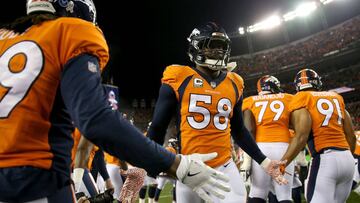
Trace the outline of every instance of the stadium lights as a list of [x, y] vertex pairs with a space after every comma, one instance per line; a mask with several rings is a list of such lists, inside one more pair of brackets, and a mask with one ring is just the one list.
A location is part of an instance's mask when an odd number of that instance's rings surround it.
[[[320, 0], [321, 3], [325, 5], [330, 3], [334, 2], [335, 0]], [[337, 0], [336, 1], [340, 1], [341, 0]]]
[[277, 26], [281, 24], [281, 20], [279, 16], [272, 16], [260, 22], [250, 26], [247, 29], [248, 32], [254, 32], [259, 30], [263, 30], [270, 29]]
[[[245, 28], [244, 27], [240, 27], [238, 31], [240, 35], [244, 35], [245, 34], [245, 30], [250, 33], [255, 32], [261, 30], [269, 29], [275, 27], [279, 25], [284, 21], [289, 21], [295, 19], [293, 18], [301, 17], [305, 17], [307, 16], [316, 10], [318, 6], [316, 1], [311, 1], [310, 2], [306, 2], [299, 5], [296, 9], [285, 14], [281, 18], [275, 15], [268, 18], [267, 19], [255, 24]], [[332, 2], [336, 0], [321, 0], [319, 1], [323, 4], [327, 4]]]
[[335, 0], [320, 0], [321, 3], [325, 5], [330, 3], [334, 1]]
[[284, 15], [283, 16], [284, 21], [288, 21], [293, 19], [299, 16], [302, 17], [308, 16], [311, 12], [315, 11], [317, 7], [315, 2], [306, 2], [301, 4], [293, 11], [289, 12]]
[[245, 28], [244, 27], [240, 27], [238, 30], [240, 35], [244, 35], [245, 33]]

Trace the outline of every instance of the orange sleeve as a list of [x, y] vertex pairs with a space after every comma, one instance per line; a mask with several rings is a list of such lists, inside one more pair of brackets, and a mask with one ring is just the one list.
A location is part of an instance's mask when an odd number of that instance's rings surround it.
[[242, 106], [242, 111], [249, 110], [251, 110], [252, 104], [252, 97], [248, 97], [244, 99]]
[[122, 165], [120, 163], [120, 160], [117, 158], [105, 152], [104, 151], [104, 156], [105, 162], [109, 164], [113, 164], [118, 166]]
[[167, 66], [164, 72], [163, 71], [163, 76], [161, 80], [162, 84], [166, 84], [170, 86], [174, 91], [176, 95], [177, 99], [179, 99], [179, 95], [178, 90], [179, 88], [186, 78], [194, 74], [194, 70], [187, 66], [175, 65], [170, 65], [172, 66]]
[[309, 103], [310, 97], [309, 93], [305, 92], [298, 92], [292, 99], [289, 106], [289, 111], [292, 112], [301, 108], [308, 108], [307, 106]]
[[229, 75], [231, 79], [235, 84], [237, 88], [238, 94], [239, 94], [237, 100], [239, 100], [243, 93], [244, 87], [245, 89], [243, 78], [241, 76], [234, 72], [228, 72]]
[[103, 34], [101, 30], [97, 27], [91, 23], [80, 19], [74, 18], [63, 18], [62, 23], [60, 24], [62, 32], [62, 37], [59, 42], [60, 46], [59, 50], [60, 62], [63, 67], [70, 59], [81, 54], [85, 53], [93, 55], [98, 58], [101, 70], [105, 67], [109, 59], [109, 49]]
[[98, 147], [94, 145], [89, 155], [88, 164], [87, 163], [88, 169], [91, 169], [92, 164], [96, 151], [100, 149]]
[[179, 71], [179, 67], [177, 66], [168, 66], [163, 73], [163, 75], [162, 80], [161, 80], [163, 84], [167, 84], [168, 85], [173, 89], [176, 94], [176, 96], [179, 100], [179, 95], [177, 91], [179, 86], [179, 80], [178, 82], [177, 72]]
[[360, 131], [355, 131], [356, 139], [356, 144], [354, 154], [360, 156]]
[[72, 150], [72, 162], [74, 162], [77, 150], [78, 145], [81, 137], [81, 133], [80, 132], [76, 127], [73, 133], [73, 137], [74, 143]]

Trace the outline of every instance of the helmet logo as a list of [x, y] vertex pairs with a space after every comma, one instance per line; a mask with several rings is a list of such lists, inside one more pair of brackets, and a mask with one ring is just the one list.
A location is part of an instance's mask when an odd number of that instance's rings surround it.
[[65, 8], [66, 7], [68, 6], [69, 1], [67, 0], [59, 0], [59, 4], [60, 6]]
[[195, 28], [187, 39], [190, 43], [191, 42], [191, 38], [194, 36], [199, 36], [200, 35], [200, 31], [196, 28]]

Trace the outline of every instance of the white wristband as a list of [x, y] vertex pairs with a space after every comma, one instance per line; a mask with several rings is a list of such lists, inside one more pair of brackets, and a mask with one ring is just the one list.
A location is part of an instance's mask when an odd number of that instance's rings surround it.
[[188, 171], [187, 171], [189, 166], [189, 162], [188, 157], [184, 156], [185, 155], [178, 154], [177, 157], [178, 155], [181, 159], [178, 167], [176, 171], [176, 175], [178, 180], [181, 182], [182, 182]]
[[261, 163], [260, 165], [265, 169], [267, 169], [269, 166], [271, 162], [272, 161], [268, 158], [265, 158]]

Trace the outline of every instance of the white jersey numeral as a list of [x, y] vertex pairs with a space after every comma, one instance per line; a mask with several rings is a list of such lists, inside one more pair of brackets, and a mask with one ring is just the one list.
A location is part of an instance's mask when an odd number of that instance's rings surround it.
[[[335, 103], [333, 104], [331, 101], [327, 99], [319, 99], [317, 102], [317, 109], [319, 113], [325, 116], [325, 117], [322, 123], [322, 126], [328, 126], [329, 124], [329, 122], [334, 112], [334, 104], [338, 114], [338, 118], [337, 121], [339, 125], [342, 125], [342, 119], [343, 119], [340, 107], [339, 101], [337, 99], [333, 99], [331, 100]], [[326, 104], [327, 108], [323, 108], [324, 104]]]
[[[283, 102], [278, 100], [275, 100], [271, 102], [269, 106], [271, 111], [275, 113], [275, 117], [274, 115], [273, 121], [278, 121], [281, 116], [284, 110], [284, 106]], [[261, 123], [268, 105], [269, 101], [258, 101], [260, 102], [255, 102], [255, 107], [260, 107], [261, 105], [261, 108], [259, 113], [257, 122], [260, 123]]]
[[[190, 113], [194, 113], [201, 114], [203, 118], [201, 121], [196, 121], [194, 117], [195, 116], [188, 116], [187, 119], [188, 122], [191, 127], [199, 130], [205, 128], [210, 124], [211, 120], [211, 115], [210, 110], [202, 106], [197, 106], [198, 102], [202, 102], [205, 104], [210, 104], [212, 103], [212, 99], [210, 95], [191, 94], [190, 96], [190, 100], [188, 112]], [[217, 106], [217, 111], [218, 113], [214, 115], [213, 120], [214, 125], [217, 129], [221, 130], [225, 130], [228, 126], [229, 118], [229, 116], [232, 110], [232, 105], [230, 100], [226, 98], [221, 98], [217, 103], [216, 108]], [[221, 122], [221, 118], [223, 118], [223, 122]]]
[[[7, 89], [6, 93], [0, 97], [0, 118], [5, 118], [9, 116], [9, 115], [19, 102], [20, 102], [24, 99], [28, 92], [30, 88], [41, 72], [43, 65], [44, 61], [43, 54], [41, 49], [35, 42], [29, 41], [22, 41], [12, 46], [4, 52], [0, 59], [0, 87]], [[23, 67], [20, 71], [16, 72], [11, 69], [10, 65], [15, 56], [20, 56], [21, 54], [24, 58], [24, 63]]]

